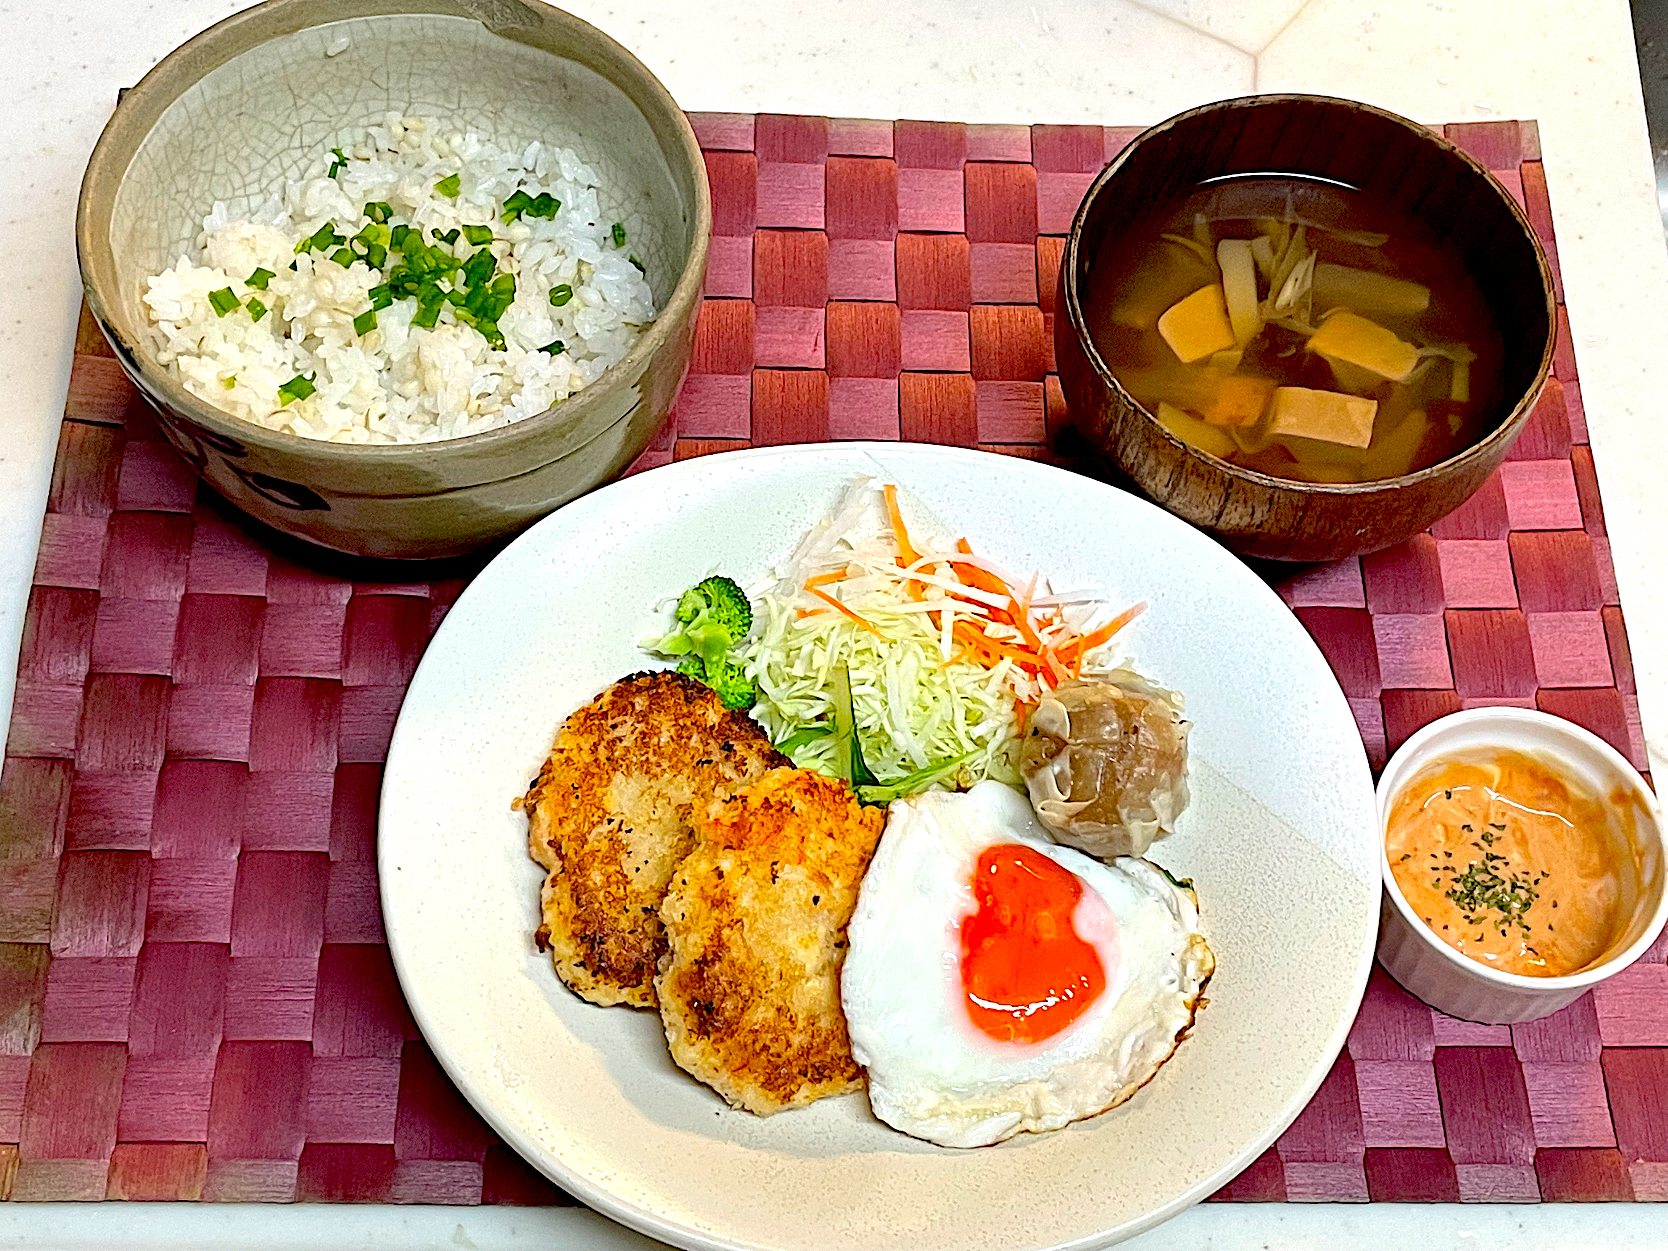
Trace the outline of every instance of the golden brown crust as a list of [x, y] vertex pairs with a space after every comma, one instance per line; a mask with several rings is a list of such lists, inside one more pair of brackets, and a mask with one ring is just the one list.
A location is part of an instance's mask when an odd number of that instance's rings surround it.
[[597, 1004], [654, 1005], [653, 977], [666, 943], [658, 912], [672, 870], [689, 849], [691, 809], [785, 761], [758, 725], [743, 713], [725, 709], [711, 689], [673, 672], [648, 672], [624, 677], [567, 718], [558, 734], [551, 754], [521, 802], [530, 817], [529, 853], [549, 873], [541, 891], [540, 945], [549, 949], [558, 975], [576, 993]]
[[669, 944], [656, 985], [670, 1050], [676, 1062], [735, 1106], [764, 1115], [860, 1088], [864, 1075], [852, 1057], [838, 990], [849, 922], [861, 881], [885, 823], [882, 809], [861, 807], [844, 784], [808, 770], [777, 768], [696, 816], [694, 848], [679, 866], [660, 909]]

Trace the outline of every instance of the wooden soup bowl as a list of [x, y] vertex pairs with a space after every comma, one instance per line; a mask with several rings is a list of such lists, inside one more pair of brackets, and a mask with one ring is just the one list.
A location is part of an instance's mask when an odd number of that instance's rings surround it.
[[[1185, 112], [1142, 133], [1092, 183], [1073, 221], [1060, 268], [1055, 338], [1059, 374], [1070, 411], [1096, 455], [1157, 503], [1245, 556], [1286, 561], [1323, 562], [1389, 547], [1420, 532], [1464, 502], [1500, 464], [1533, 408], [1550, 369], [1555, 335], [1555, 304], [1550, 270], [1535, 232], [1511, 195], [1474, 158], [1418, 124], [1362, 103], [1320, 96], [1266, 95], [1224, 100]], [[1280, 478], [1229, 463], [1177, 439], [1124, 388], [1089, 337], [1083, 304], [1093, 266], [1151, 206], [1178, 201], [1207, 179], [1250, 173], [1301, 174], [1338, 181], [1413, 215], [1458, 250], [1498, 320], [1504, 346], [1501, 404], [1489, 434], [1454, 456], [1415, 473], [1365, 483], [1321, 484]]]

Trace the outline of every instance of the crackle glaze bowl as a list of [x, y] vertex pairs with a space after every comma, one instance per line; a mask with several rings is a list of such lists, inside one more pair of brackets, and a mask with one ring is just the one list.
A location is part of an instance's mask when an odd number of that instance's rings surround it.
[[[504, 537], [622, 471], [647, 446], [666, 418], [689, 362], [711, 227], [710, 194], [699, 146], [684, 115], [658, 80], [617, 42], [566, 12], [529, 0], [272, 0], [224, 20], [169, 54], [123, 97], [92, 154], [79, 195], [76, 245], [89, 308], [134, 384], [156, 406], [167, 438], [212, 487], [239, 508], [286, 535], [349, 555], [408, 559], [449, 557]], [[193, 394], [159, 361], [141, 301], [145, 280], [191, 249], [214, 201], [247, 212], [317, 155], [392, 111], [415, 112], [478, 129], [506, 147], [538, 140], [573, 149], [601, 175], [603, 207], [626, 225], [661, 312], [628, 355], [592, 384], [537, 416], [495, 430], [437, 443], [376, 446], [335, 445], [266, 429], [224, 413]]]

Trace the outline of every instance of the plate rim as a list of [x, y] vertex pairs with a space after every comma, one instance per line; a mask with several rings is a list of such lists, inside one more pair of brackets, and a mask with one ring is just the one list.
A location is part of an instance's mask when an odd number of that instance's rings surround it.
[[[742, 461], [813, 458], [830, 452], [852, 455], [899, 456], [927, 461], [1004, 462], [1015, 471], [1116, 493], [1195, 542], [1213, 549], [1254, 584], [1253, 594], [1265, 595], [1296, 621], [1347, 707], [1347, 698], [1328, 660], [1287, 604], [1249, 567], [1211, 537], [1133, 491], [1053, 464], [973, 448], [902, 441], [846, 440], [743, 448], [674, 462], [619, 478], [551, 512], [512, 540], [473, 575], [429, 640], [405, 690], [385, 758], [377, 808], [378, 897], [389, 956], [407, 1008], [436, 1061], [474, 1111], [528, 1163], [577, 1200], [642, 1235], [691, 1251], [760, 1251], [760, 1244], [713, 1236], [625, 1200], [571, 1168], [561, 1156], [536, 1142], [478, 1091], [414, 994], [388, 891], [394, 875], [386, 870], [391, 854], [382, 835], [390, 799], [391, 766], [406, 728], [410, 696], [463, 601], [477, 590], [487, 572], [519, 548], [536, 545], [541, 531], [558, 526], [565, 513], [597, 508], [597, 501], [656, 477], [705, 475]], [[1323, 1063], [1317, 1062], [1275, 1121], [1232, 1159], [1169, 1201], [1121, 1225], [1050, 1246], [1046, 1251], [1090, 1251], [1119, 1243], [1158, 1226], [1222, 1188], [1264, 1153], [1307, 1107], [1336, 1064], [1359, 1012], [1377, 953], [1377, 920], [1365, 927], [1366, 939], [1357, 956], [1348, 1008], [1322, 1049]], [[1369, 806], [1374, 803], [1373, 778], [1363, 739], [1355, 734]], [[1372, 916], [1379, 916], [1383, 900], [1382, 883], [1375, 873], [1369, 885]]]

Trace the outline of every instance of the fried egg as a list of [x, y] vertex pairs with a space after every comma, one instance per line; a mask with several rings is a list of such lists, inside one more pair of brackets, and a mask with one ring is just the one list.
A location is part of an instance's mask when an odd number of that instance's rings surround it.
[[1050, 1131], [1106, 1110], [1131, 1097], [1171, 1055], [1188, 1029], [1214, 966], [1193, 895], [1145, 860], [1124, 856], [1105, 864], [1050, 840], [1024, 797], [999, 782], [982, 782], [966, 793], [930, 792], [894, 802], [848, 929], [849, 948], [842, 978], [842, 1002], [855, 1058], [868, 1069], [868, 1095], [876, 1116], [900, 1131], [944, 1146], [971, 1147], [998, 1142], [1022, 1131]]

